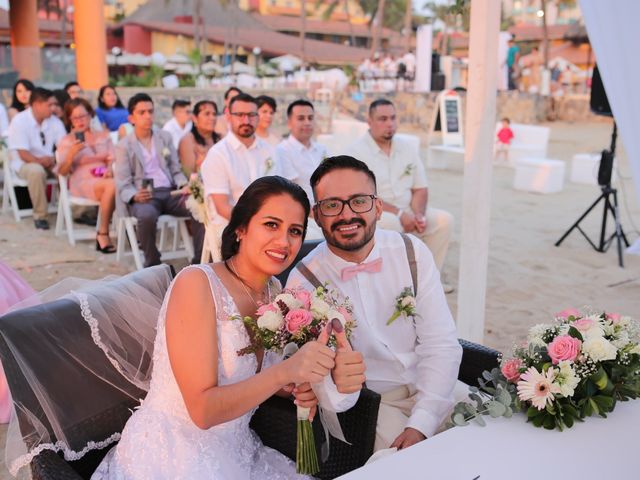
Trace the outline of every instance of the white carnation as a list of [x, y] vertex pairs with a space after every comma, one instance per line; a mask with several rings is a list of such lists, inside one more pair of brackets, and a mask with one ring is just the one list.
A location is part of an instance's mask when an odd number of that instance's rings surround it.
[[312, 298], [311, 303], [311, 309], [314, 314], [317, 318], [324, 318], [327, 314], [329, 312], [330, 308], [329, 304], [323, 300], [318, 298]]
[[596, 362], [615, 359], [617, 355], [617, 348], [602, 336], [593, 336], [587, 338], [583, 344], [582, 347], [583, 352], [585, 353]]
[[329, 309], [326, 316], [330, 320], [336, 318], [340, 321], [343, 326], [345, 325], [346, 321], [343, 315], [338, 311], [334, 309]]
[[530, 329], [528, 335], [528, 342], [535, 346], [545, 346], [546, 344], [542, 338], [546, 332], [549, 326], [545, 324], [537, 324]]
[[278, 330], [282, 325], [284, 321], [282, 314], [278, 311], [273, 311], [269, 310], [259, 317], [257, 321], [258, 327], [270, 330], [274, 332]]
[[574, 392], [580, 381], [580, 379], [576, 374], [571, 365], [571, 362], [567, 361], [560, 361], [558, 365], [559, 369], [556, 374], [554, 382], [559, 387], [561, 395], [567, 398], [573, 396]]
[[303, 304], [295, 298], [292, 294], [286, 293], [282, 293], [275, 297], [275, 302], [281, 301], [286, 304], [289, 309], [292, 310], [301, 308]]

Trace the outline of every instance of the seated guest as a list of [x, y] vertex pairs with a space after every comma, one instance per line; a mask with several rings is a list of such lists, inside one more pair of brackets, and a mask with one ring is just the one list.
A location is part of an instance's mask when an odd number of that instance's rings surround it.
[[226, 221], [230, 218], [231, 210], [248, 185], [258, 178], [268, 175], [277, 175], [281, 173], [275, 158], [275, 150], [273, 146], [261, 139], [256, 137], [255, 132], [258, 120], [257, 103], [255, 98], [247, 94], [237, 94], [229, 103], [226, 118], [231, 130], [224, 138], [210, 149], [201, 167], [201, 172], [203, 179], [205, 194], [211, 201], [218, 216]]
[[269, 96], [261, 95], [256, 98], [258, 106], [258, 124], [256, 130], [256, 136], [266, 141], [275, 147], [281, 140], [274, 134], [270, 130], [277, 107], [275, 99]]
[[[418, 151], [408, 142], [395, 136], [397, 125], [396, 111], [393, 103], [386, 99], [378, 99], [370, 104], [368, 121], [370, 130], [346, 149], [346, 153], [364, 161], [375, 174], [378, 182], [378, 196], [382, 202], [383, 211], [378, 227], [387, 229], [414, 234], [423, 240], [432, 252], [437, 269], [441, 271], [449, 245], [453, 223], [453, 216], [446, 211], [428, 207], [428, 186], [424, 167]], [[447, 293], [454, 291], [450, 285], [444, 285]]]
[[113, 177], [111, 164], [114, 159], [114, 148], [108, 132], [92, 132], [90, 126], [93, 110], [88, 101], [80, 97], [68, 101], [65, 105], [65, 120], [70, 129], [70, 133], [59, 142], [57, 151], [58, 165], [57, 172], [68, 177], [70, 195], [91, 199], [100, 202], [100, 223], [96, 239], [96, 250], [105, 253], [112, 253], [116, 251], [109, 237], [109, 228], [115, 206], [115, 183]]
[[243, 92], [238, 88], [232, 86], [225, 91], [224, 98], [224, 102], [223, 115], [217, 123], [216, 126], [216, 132], [221, 138], [225, 136], [228, 132], [230, 128], [226, 115], [227, 113], [230, 101], [236, 96]]
[[80, 97], [84, 97], [84, 91], [80, 86], [77, 81], [70, 81], [65, 84], [64, 89], [71, 99], [74, 99]]
[[29, 195], [33, 206], [33, 216], [36, 229], [49, 229], [49, 224], [47, 220], [48, 206], [46, 191], [46, 178], [52, 174], [52, 169], [55, 165], [54, 152], [54, 146], [67, 133], [63, 124], [57, 117], [52, 115], [53, 93], [49, 90], [42, 88], [35, 88], [30, 94], [30, 108], [19, 113], [12, 120], [9, 129], [8, 139], [11, 156], [11, 166], [18, 176], [27, 182]]
[[[338, 349], [332, 375], [339, 393], [356, 395], [364, 380], [365, 364], [367, 388], [381, 394], [374, 449], [405, 448], [432, 436], [446, 419], [454, 403], [454, 394], [462, 351], [457, 339], [456, 328], [447, 303], [433, 258], [427, 247], [414, 236], [377, 228], [377, 222], [383, 211], [383, 202], [378, 197], [375, 174], [364, 163], [350, 156], [338, 156], [325, 159], [310, 178], [315, 200], [314, 216], [327, 241], [321, 244], [299, 263], [289, 276], [287, 287], [314, 288], [327, 282], [351, 300], [358, 326], [351, 340], [354, 352], [349, 348]], [[415, 302], [415, 316], [393, 318], [397, 311], [397, 298], [405, 294]], [[337, 399], [337, 406], [350, 397], [340, 399], [320, 384], [317, 394], [321, 401], [325, 395]]]
[[218, 113], [216, 104], [212, 101], [208, 100], [202, 100], [195, 104], [192, 117], [192, 128], [187, 134], [183, 136], [179, 143], [178, 154], [183, 171], [188, 177], [193, 173], [197, 173], [209, 150], [209, 149], [221, 139], [215, 131]]
[[[138, 220], [138, 238], [145, 256], [145, 267], [160, 264], [160, 254], [156, 245], [156, 233], [158, 216], [167, 214], [184, 217], [191, 217], [190, 211], [185, 207], [185, 197], [181, 195], [171, 195], [171, 191], [187, 184], [187, 179], [182, 172], [170, 134], [161, 130], [153, 131], [154, 107], [152, 99], [146, 93], [139, 93], [130, 98], [128, 105], [130, 123], [134, 125], [134, 130], [117, 144], [116, 151], [116, 188], [119, 199], [127, 205], [131, 214]], [[204, 233], [204, 225], [198, 222], [193, 222], [192, 231], [194, 239], [194, 263], [198, 262], [201, 256]]]
[[[300, 99], [290, 104], [287, 109], [287, 124], [289, 131], [288, 137], [276, 146], [276, 157], [281, 167], [283, 172], [287, 172], [290, 179], [302, 187], [310, 198], [314, 198], [310, 185], [311, 175], [327, 155], [326, 148], [313, 140], [315, 125], [313, 104], [306, 100]], [[311, 218], [308, 227], [307, 239], [322, 239], [322, 234], [315, 222]]]
[[66, 103], [70, 98], [66, 91], [62, 89], [57, 89], [53, 91], [54, 99], [52, 105], [52, 114], [64, 122], [64, 107]]
[[117, 132], [120, 126], [128, 122], [128, 113], [118, 95], [114, 87], [109, 85], [105, 85], [100, 88], [98, 98], [98, 107], [95, 111], [100, 121], [107, 130], [111, 132]]
[[191, 120], [190, 101], [177, 99], [173, 102], [172, 109], [172, 118], [165, 123], [162, 129], [170, 133], [173, 140], [174, 148], [177, 150], [181, 138], [191, 130], [192, 124]]
[[11, 121], [15, 115], [29, 108], [30, 96], [35, 87], [31, 81], [24, 79], [20, 79], [14, 84], [11, 103], [9, 109], [8, 108], [9, 121]]

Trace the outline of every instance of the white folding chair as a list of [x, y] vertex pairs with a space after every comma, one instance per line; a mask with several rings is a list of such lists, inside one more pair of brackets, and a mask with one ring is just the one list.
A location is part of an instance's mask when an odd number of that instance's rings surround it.
[[222, 233], [227, 223], [225, 220], [216, 213], [215, 208], [210, 201], [206, 201], [205, 206], [208, 221], [205, 225], [205, 234], [202, 251], [201, 259], [201, 263], [218, 262], [222, 260], [220, 248], [221, 248], [221, 239]]
[[[27, 187], [27, 182], [18, 176], [11, 167], [11, 156], [7, 154], [4, 159], [3, 164], [4, 185], [3, 190], [3, 204], [2, 209], [3, 213], [12, 212], [16, 222], [20, 222], [23, 217], [33, 216], [33, 208], [20, 208], [18, 204], [17, 197], [15, 191], [15, 187]], [[49, 177], [46, 181], [47, 185], [51, 185], [52, 190], [51, 199], [48, 205], [48, 213], [56, 213], [57, 209], [56, 201], [58, 180]]]
[[[74, 228], [74, 223], [72, 217], [72, 212], [71, 208], [73, 205], [87, 207], [99, 206], [99, 202], [91, 199], [70, 195], [68, 188], [68, 176], [58, 175], [59, 185], [59, 194], [55, 234], [59, 237], [66, 232], [70, 245], [75, 245], [77, 240], [86, 240], [95, 238], [97, 230], [81, 229]], [[98, 216], [97, 225], [99, 225], [100, 219], [100, 210], [98, 210]]]

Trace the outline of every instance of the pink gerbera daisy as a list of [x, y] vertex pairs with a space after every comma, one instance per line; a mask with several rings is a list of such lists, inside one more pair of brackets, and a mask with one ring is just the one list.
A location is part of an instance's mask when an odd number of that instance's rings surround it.
[[535, 367], [530, 367], [526, 372], [521, 375], [521, 378], [517, 385], [518, 397], [523, 401], [531, 401], [532, 405], [539, 410], [544, 409], [547, 403], [551, 404], [554, 399], [554, 394], [560, 392], [559, 386], [552, 384], [555, 377], [555, 372], [553, 368], [549, 368], [546, 373], [541, 373], [537, 371]]

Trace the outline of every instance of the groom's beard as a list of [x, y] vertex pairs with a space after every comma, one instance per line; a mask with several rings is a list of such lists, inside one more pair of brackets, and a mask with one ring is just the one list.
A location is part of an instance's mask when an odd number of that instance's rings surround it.
[[[355, 251], [360, 249], [369, 243], [374, 236], [375, 233], [376, 223], [375, 219], [370, 225], [360, 218], [355, 218], [349, 221], [339, 221], [331, 225], [329, 231], [322, 227], [323, 234], [328, 244], [344, 251]], [[364, 227], [362, 238], [338, 239], [334, 232], [341, 226], [351, 225], [353, 224], [358, 224]]]

